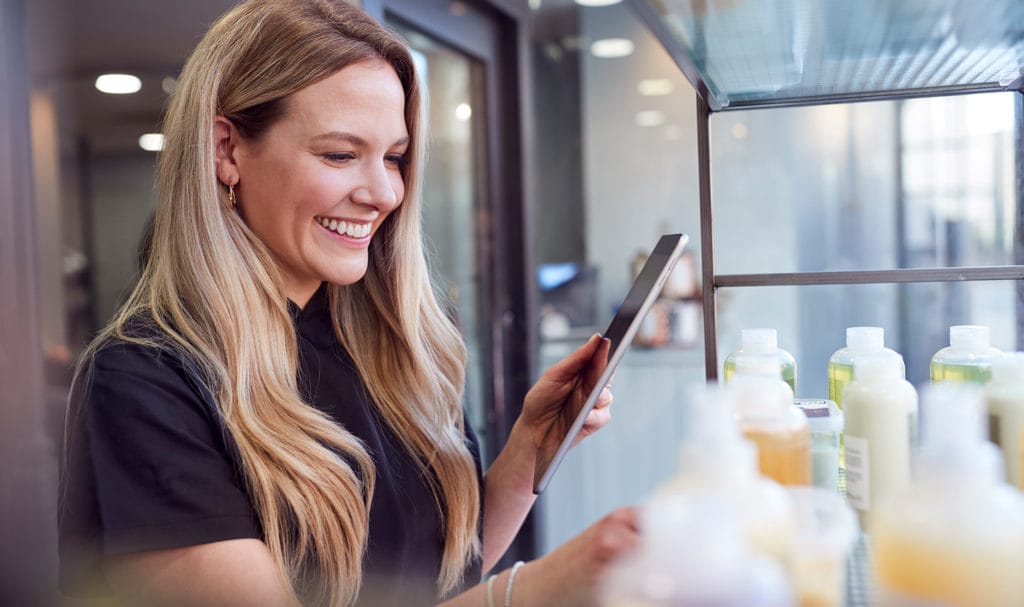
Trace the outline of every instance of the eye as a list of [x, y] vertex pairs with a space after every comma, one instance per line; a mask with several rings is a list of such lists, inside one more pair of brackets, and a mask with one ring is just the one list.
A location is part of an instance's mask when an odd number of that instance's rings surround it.
[[385, 161], [390, 164], [401, 167], [404, 167], [408, 160], [406, 154], [389, 154], [385, 156]]
[[348, 152], [334, 152], [332, 153], [327, 153], [321, 154], [321, 157], [328, 161], [336, 163], [341, 163], [355, 159], [355, 154]]

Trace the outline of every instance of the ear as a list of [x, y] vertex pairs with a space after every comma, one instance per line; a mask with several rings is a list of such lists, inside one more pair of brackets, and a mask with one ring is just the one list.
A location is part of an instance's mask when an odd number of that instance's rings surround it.
[[216, 172], [219, 181], [226, 185], [236, 185], [240, 179], [240, 175], [236, 157], [236, 147], [240, 141], [240, 134], [231, 122], [221, 115], [216, 115], [213, 130], [215, 153]]

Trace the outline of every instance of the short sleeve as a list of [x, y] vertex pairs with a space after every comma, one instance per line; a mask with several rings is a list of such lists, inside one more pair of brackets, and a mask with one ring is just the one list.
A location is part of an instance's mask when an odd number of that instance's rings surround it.
[[71, 594], [89, 594], [88, 587], [102, 586], [102, 557], [145, 551], [175, 548], [230, 539], [261, 537], [256, 516], [245, 491], [239, 463], [210, 396], [174, 357], [154, 348], [117, 342], [99, 351], [78, 380], [69, 408], [61, 476], [59, 529], [62, 590]]

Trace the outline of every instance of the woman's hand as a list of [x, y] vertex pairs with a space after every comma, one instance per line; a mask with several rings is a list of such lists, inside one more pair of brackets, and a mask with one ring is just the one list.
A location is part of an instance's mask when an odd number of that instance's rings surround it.
[[518, 574], [514, 586], [514, 605], [539, 605], [580, 606], [598, 604], [600, 587], [611, 565], [618, 559], [636, 548], [640, 540], [637, 524], [637, 507], [624, 507], [612, 512], [577, 536], [545, 556], [526, 564]]
[[[534, 448], [539, 450], [545, 443], [554, 443], [547, 446], [553, 451], [565, 435], [606, 366], [610, 345], [608, 340], [595, 335], [581, 347], [548, 369], [526, 395], [522, 412], [516, 424], [527, 433]], [[610, 406], [613, 400], [609, 385], [604, 389], [594, 407], [588, 415], [582, 430], [576, 438], [572, 446], [601, 428], [611, 419]]]

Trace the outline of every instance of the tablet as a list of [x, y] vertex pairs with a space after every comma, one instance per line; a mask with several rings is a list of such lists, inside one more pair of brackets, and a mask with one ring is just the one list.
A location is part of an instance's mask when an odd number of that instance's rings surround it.
[[540, 494], [547, 485], [584, 425], [585, 419], [594, 406], [636, 333], [644, 317], [657, 298], [689, 239], [685, 234], [663, 235], [654, 248], [604, 335], [610, 342], [606, 357], [602, 356], [603, 360], [592, 359], [587, 370], [577, 379], [578, 384], [571, 392], [563, 408], [563, 413], [554, 419], [536, 456], [533, 493]]

